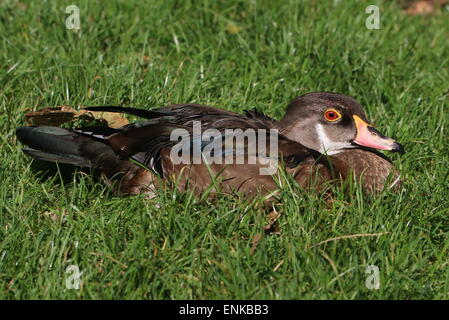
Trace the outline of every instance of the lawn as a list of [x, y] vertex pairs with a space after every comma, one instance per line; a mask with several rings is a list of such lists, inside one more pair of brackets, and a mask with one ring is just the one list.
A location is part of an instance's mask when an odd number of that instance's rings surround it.
[[[449, 299], [449, 294], [449, 115], [449, 11], [444, 9], [429, 16], [410, 16], [394, 1], [112, 1], [21, 1], [3, 0], [0, 5], [0, 127], [1, 131], [0, 196], [0, 299]], [[288, 102], [298, 95], [312, 91], [335, 91], [353, 96], [364, 105], [369, 117], [382, 132], [404, 144], [407, 154], [391, 156], [406, 181], [398, 193], [385, 192], [375, 197], [364, 195], [356, 185], [348, 192], [336, 192], [332, 203], [319, 194], [308, 194], [289, 182], [282, 185], [276, 209], [282, 214], [279, 220], [280, 233], [263, 237], [252, 252], [252, 240], [267, 222], [261, 199], [250, 201], [241, 196], [222, 195], [213, 201], [169, 190], [161, 190], [158, 198], [151, 200], [140, 197], [119, 198], [86, 170], [67, 173], [67, 168], [51, 168], [49, 173], [23, 154], [15, 135], [15, 128], [24, 125], [26, 112], [49, 106], [123, 105], [150, 109], [169, 104], [186, 102], [201, 103], [236, 111], [254, 107], [277, 119], [281, 117]], [[80, 11], [80, 31], [66, 29], [66, 6], [76, 4]], [[380, 8], [380, 29], [366, 29], [366, 6], [375, 4]], [[369, 289], [371, 270], [379, 271], [379, 289]], [[73, 277], [76, 268], [82, 273], [80, 287], [73, 286]], [[358, 233], [365, 236], [344, 238]]]

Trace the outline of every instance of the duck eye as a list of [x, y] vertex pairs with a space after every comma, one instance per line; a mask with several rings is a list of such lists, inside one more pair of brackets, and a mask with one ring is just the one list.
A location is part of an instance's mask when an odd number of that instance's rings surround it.
[[325, 120], [332, 122], [339, 120], [341, 118], [341, 114], [337, 111], [336, 110], [331, 108], [332, 109], [328, 109], [324, 112], [324, 116]]

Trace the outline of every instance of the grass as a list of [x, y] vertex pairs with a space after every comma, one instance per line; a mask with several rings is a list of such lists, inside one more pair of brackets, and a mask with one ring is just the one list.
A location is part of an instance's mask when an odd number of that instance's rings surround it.
[[[76, 1], [81, 13], [81, 31], [77, 33], [65, 28], [65, 8], [75, 1], [4, 1], [0, 5], [0, 127], [2, 132], [0, 150], [0, 299], [449, 299], [449, 177], [448, 111], [449, 103], [449, 12], [444, 10], [432, 16], [409, 17], [393, 1], [148, 1]], [[65, 178], [58, 169], [46, 174], [22, 154], [14, 133], [15, 128], [24, 124], [24, 115], [28, 110], [65, 104], [75, 107], [86, 105], [117, 104], [151, 109], [173, 103], [196, 102], [238, 111], [254, 106], [276, 118], [280, 118], [287, 103], [296, 96], [311, 91], [335, 91], [351, 95], [364, 104], [369, 116], [381, 131], [403, 143], [408, 154], [391, 156], [407, 181], [399, 194], [385, 193], [377, 197], [367, 197], [356, 187], [349, 195], [339, 192], [330, 208], [320, 195], [304, 193], [294, 185], [286, 184], [282, 189], [279, 204], [281, 234], [263, 237], [254, 253], [250, 255], [251, 239], [260, 232], [266, 220], [259, 201], [249, 202], [242, 197], [223, 196], [212, 202], [173, 191], [161, 191], [158, 199], [149, 201], [142, 197], [118, 198], [86, 171], [77, 171]], [[378, 4], [381, 11], [381, 30], [367, 30], [365, 7], [370, 4]], [[66, 289], [67, 267], [77, 265], [82, 272], [82, 284], [79, 290]], [[380, 290], [369, 290], [365, 285], [368, 265], [378, 266], [380, 274]], [[327, 239], [362, 233], [384, 233], [379, 236], [340, 239], [312, 246]]]

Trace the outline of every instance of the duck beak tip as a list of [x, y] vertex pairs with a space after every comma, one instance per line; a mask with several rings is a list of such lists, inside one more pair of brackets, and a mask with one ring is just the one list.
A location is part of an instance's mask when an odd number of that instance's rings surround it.
[[378, 131], [370, 124], [366, 122], [359, 117], [355, 115], [352, 117], [354, 117], [357, 133], [355, 138], [352, 142], [358, 145], [376, 149], [391, 151], [396, 152], [403, 154], [405, 153], [403, 146], [394, 140], [383, 135]]
[[406, 152], [403, 146], [397, 142], [396, 141], [393, 145], [393, 149], [391, 151], [400, 153], [401, 154], [405, 154]]

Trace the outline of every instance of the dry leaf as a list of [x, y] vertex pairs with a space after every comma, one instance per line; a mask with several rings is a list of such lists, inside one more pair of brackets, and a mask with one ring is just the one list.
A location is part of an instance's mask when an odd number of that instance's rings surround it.
[[264, 234], [265, 233], [257, 233], [252, 239], [252, 245], [250, 251], [250, 255], [252, 255], [254, 254], [257, 247], [261, 239], [263, 238]]
[[47, 107], [40, 110], [27, 113], [25, 116], [28, 125], [38, 125], [59, 126], [63, 124], [77, 121], [86, 122], [98, 121], [100, 125], [107, 125], [113, 128], [118, 128], [128, 124], [128, 120], [118, 113], [104, 112], [95, 112], [83, 110], [78, 111], [68, 106], [61, 106], [57, 107]]
[[87, 97], [90, 98], [94, 95], [94, 90], [91, 88], [89, 88], [87, 93]]
[[96, 120], [104, 120], [107, 124], [110, 127], [115, 128], [119, 128], [129, 123], [130, 122], [119, 113], [107, 112], [98, 112], [82, 110], [77, 113], [77, 117], [89, 116]]
[[148, 55], [144, 55], [142, 58], [142, 65], [148, 65], [150, 63], [151, 59]]
[[273, 211], [267, 215], [267, 216], [269, 223], [263, 227], [266, 234], [279, 234], [280, 232], [280, 228], [277, 222], [278, 218], [280, 217], [280, 213], [278, 213], [273, 207]]
[[449, 4], [449, 0], [417, 0], [419, 1], [414, 1], [408, 8], [406, 11], [408, 15], [429, 15], [433, 13], [438, 9], [440, 9]]
[[408, 15], [421, 15], [430, 14], [434, 11], [434, 7], [432, 2], [428, 1], [416, 1], [418, 2], [414, 2], [407, 10]]
[[64, 217], [67, 213], [67, 209], [63, 209], [55, 211], [51, 211], [51, 210], [43, 212], [42, 215], [49, 218], [53, 221], [55, 222], [59, 220]]
[[280, 213], [276, 211], [274, 207], [273, 206], [273, 211], [272, 211], [267, 215], [268, 221], [269, 223], [263, 227], [263, 232], [256, 234], [252, 239], [252, 245], [250, 250], [250, 254], [253, 255], [259, 243], [265, 235], [274, 234], [280, 234], [280, 228], [277, 222], [278, 218], [282, 215]]
[[241, 30], [241, 28], [236, 25], [232, 23], [229, 23], [226, 27], [226, 31], [231, 34], [236, 34], [240, 32]]
[[74, 117], [77, 111], [68, 106], [60, 106], [58, 107], [47, 107], [42, 109], [38, 111], [34, 111], [26, 114], [25, 118], [29, 126], [30, 125], [41, 125], [58, 126], [64, 123], [71, 121]]

